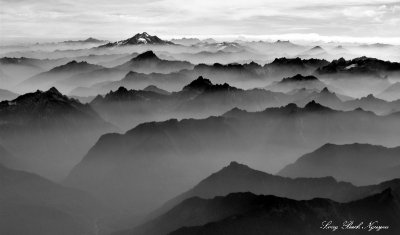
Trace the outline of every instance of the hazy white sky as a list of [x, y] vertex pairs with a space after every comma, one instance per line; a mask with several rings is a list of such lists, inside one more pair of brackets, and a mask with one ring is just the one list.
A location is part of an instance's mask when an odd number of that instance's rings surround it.
[[100, 38], [113, 39], [127, 38], [138, 32], [146, 32], [163, 36], [180, 35], [279, 35], [283, 34], [300, 35], [304, 34], [311, 35], [359, 37], [378, 37], [382, 38], [395, 37], [400, 38], [400, 1], [378, 0], [279, 0], [123, 0], [0, 0], [0, 28], [2, 40], [13, 38], [25, 39], [30, 38], [83, 38], [91, 36]]

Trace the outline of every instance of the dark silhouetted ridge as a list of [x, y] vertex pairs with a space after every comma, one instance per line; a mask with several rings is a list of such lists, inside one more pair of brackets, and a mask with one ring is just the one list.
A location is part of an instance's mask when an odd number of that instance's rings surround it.
[[331, 111], [333, 110], [320, 104], [315, 102], [313, 99], [312, 101], [305, 105], [304, 110], [309, 111]]
[[303, 62], [302, 61], [299, 57], [291, 59], [283, 57], [284, 58], [278, 58], [274, 59], [274, 61], [269, 65], [276, 65], [280, 66], [285, 65], [294, 66], [292, 65], [299, 66], [304, 66]]
[[152, 51], [150, 50], [138, 55], [138, 56], [132, 59], [133, 60], [142, 60], [155, 59], [159, 59], [156, 54]]
[[283, 78], [280, 83], [296, 82], [313, 81], [318, 81], [318, 77], [317, 79], [316, 77], [311, 75], [307, 76], [304, 76], [300, 74], [298, 74], [292, 77], [284, 78]]
[[46, 90], [46, 93], [50, 93], [58, 95], [62, 95], [55, 87], [51, 87], [47, 92]]
[[194, 80], [189, 84], [184, 87], [183, 90], [204, 90], [209, 87], [213, 85], [211, 81], [208, 79], [201, 76]]

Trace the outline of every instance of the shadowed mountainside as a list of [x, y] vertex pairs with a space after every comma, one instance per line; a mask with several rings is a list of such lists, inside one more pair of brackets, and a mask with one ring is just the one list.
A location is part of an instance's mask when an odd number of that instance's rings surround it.
[[[287, 166], [278, 173], [283, 176], [294, 177], [315, 177], [332, 176], [340, 180], [351, 182], [358, 184], [367, 184], [376, 183], [387, 179], [386, 172], [392, 167], [400, 164], [400, 147], [390, 148], [366, 144], [348, 144], [344, 145], [326, 144], [320, 148], [299, 158], [296, 162]], [[400, 171], [398, 174], [392, 176], [400, 178]]]

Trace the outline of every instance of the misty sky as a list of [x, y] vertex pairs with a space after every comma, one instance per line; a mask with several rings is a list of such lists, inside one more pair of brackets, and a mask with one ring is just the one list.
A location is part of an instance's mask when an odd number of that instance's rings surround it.
[[257, 35], [308, 34], [328, 36], [369, 37], [400, 37], [400, 1], [376, 0], [291, 0], [226, 0], [222, 1], [212, 0], [81, 0], [77, 1], [67, 0], [0, 0], [1, 22], [1, 36], [2, 40], [13, 38], [25, 39], [30, 38], [83, 38], [91, 36], [108, 39], [122, 39], [144, 31], [162, 36], [209, 35]]

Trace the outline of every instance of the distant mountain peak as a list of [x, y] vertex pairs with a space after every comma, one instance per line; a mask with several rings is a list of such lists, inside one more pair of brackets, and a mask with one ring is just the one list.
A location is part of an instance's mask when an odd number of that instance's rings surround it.
[[198, 78], [194, 80], [189, 84], [184, 87], [183, 90], [203, 90], [207, 88], [208, 87], [213, 85], [211, 81], [209, 79], [202, 77], [204, 76], [199, 76]]
[[69, 62], [64, 65], [58, 66], [61, 67], [75, 66], [78, 65], [88, 65], [90, 64], [85, 61], [77, 62], [79, 61], [73, 60]]
[[208, 183], [213, 182], [218, 182], [222, 179], [242, 179], [248, 178], [255, 177], [261, 174], [261, 175], [266, 176], [271, 176], [270, 174], [253, 169], [248, 166], [244, 164], [239, 163], [235, 161], [231, 161], [230, 164], [224, 167], [203, 180], [199, 183], [200, 187]]
[[89, 42], [94, 43], [101, 42], [103, 41], [92, 37], [90, 37], [86, 39], [82, 42]]
[[368, 99], [375, 99], [375, 96], [372, 94], [370, 94], [365, 97]]
[[100, 40], [92, 37], [90, 37], [84, 40], [72, 40], [64, 41], [64, 43], [103, 43], [108, 42], [104, 40]]
[[245, 113], [247, 113], [247, 111], [237, 108], [239, 107], [234, 107], [234, 108], [228, 111], [224, 114], [222, 115], [225, 116], [235, 116]]
[[140, 54], [136, 57], [131, 60], [142, 60], [155, 59], [159, 59], [155, 53], [151, 50], [145, 52], [141, 54]]
[[103, 103], [112, 102], [124, 101], [142, 99], [140, 98], [142, 97], [138, 96], [138, 91], [134, 90], [129, 90], [126, 88], [122, 86], [120, 86], [117, 90], [113, 91], [112, 90], [103, 96], [97, 96], [96, 98], [92, 100], [91, 104], [95, 105]]
[[112, 43], [108, 43], [104, 45], [100, 46], [101, 47], [108, 47], [119, 46], [138, 45], [144, 45], [148, 44], [161, 45], [173, 45], [174, 43], [160, 39], [159, 37], [150, 35], [146, 32], [142, 32], [144, 33], [138, 33], [132, 37], [127, 39]]
[[320, 104], [316, 102], [314, 101], [316, 100], [312, 100], [312, 101], [305, 105], [304, 109], [308, 111], [328, 111], [333, 110]]
[[46, 92], [46, 93], [50, 93], [59, 95], [63, 95], [54, 87], [52, 87], [47, 91]]
[[338, 99], [340, 100], [337, 96], [335, 92], [332, 92], [332, 91], [327, 88], [329, 87], [324, 87], [320, 92], [321, 95], [330, 96], [334, 96]]
[[20, 125], [29, 125], [32, 123], [40, 125], [50, 126], [59, 124], [58, 120], [62, 120], [70, 123], [72, 126], [81, 125], [75, 122], [76, 118], [87, 121], [95, 121], [98, 125], [98, 121], [102, 122], [100, 118], [97, 114], [91, 107], [81, 103], [77, 100], [64, 95], [58, 91], [55, 87], [51, 87], [49, 90], [45, 91], [38, 90], [35, 92], [24, 94], [9, 102], [0, 102], [0, 112], [7, 114], [5, 117], [10, 123], [17, 123]]
[[239, 163], [235, 161], [231, 161], [229, 165], [224, 168], [225, 169], [236, 169], [234, 170], [243, 169], [251, 169], [251, 168], [244, 164]]
[[171, 93], [165, 90], [161, 89], [158, 87], [154, 85], [150, 85], [148, 86], [142, 90], [145, 91], [149, 91], [164, 95], [168, 95]]
[[75, 60], [73, 60], [69, 62], [65, 65], [71, 65], [79, 63]]
[[310, 49], [312, 50], [322, 50], [324, 49], [320, 46], [316, 46], [312, 48]]
[[117, 93], [126, 92], [129, 90], [125, 88], [126, 87], [120, 86], [116, 91]]
[[321, 91], [321, 93], [333, 93], [326, 87], [324, 87]]
[[53, 68], [49, 71], [44, 73], [53, 72], [61, 72], [72, 71], [76, 72], [81, 70], [79, 69], [87, 70], [85, 71], [91, 70], [95, 70], [103, 68], [105, 67], [99, 66], [100, 65], [91, 64], [85, 61], [78, 62], [75, 60], [73, 60], [65, 64]]

